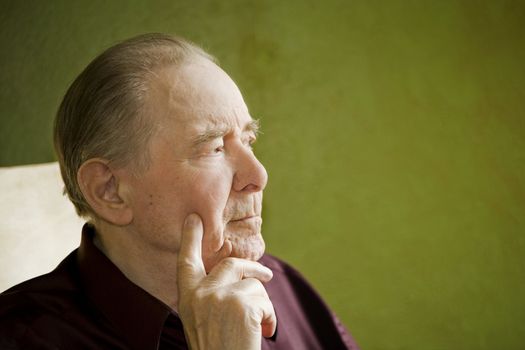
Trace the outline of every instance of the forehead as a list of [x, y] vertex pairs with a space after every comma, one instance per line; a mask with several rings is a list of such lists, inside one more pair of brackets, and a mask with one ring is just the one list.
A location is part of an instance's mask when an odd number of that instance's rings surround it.
[[179, 128], [183, 125], [185, 129], [195, 129], [199, 131], [210, 128], [227, 126], [231, 128], [237, 127], [242, 128], [252, 120], [239, 90], [233, 81], [225, 72], [212, 62], [206, 59], [201, 58], [177, 68], [169, 67], [162, 70], [158, 73], [159, 91], [156, 91], [160, 96], [157, 106], [164, 106], [165, 111], [164, 116], [165, 122], [178, 124]]

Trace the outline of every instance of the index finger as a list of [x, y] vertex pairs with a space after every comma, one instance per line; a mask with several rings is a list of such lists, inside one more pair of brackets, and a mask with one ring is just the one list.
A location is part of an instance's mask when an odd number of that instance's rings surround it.
[[180, 247], [177, 264], [177, 277], [179, 288], [187, 287], [192, 288], [196, 287], [199, 281], [206, 276], [205, 268], [202, 259], [202, 249], [203, 227], [201, 218], [196, 214], [190, 214], [185, 220], [182, 232]]

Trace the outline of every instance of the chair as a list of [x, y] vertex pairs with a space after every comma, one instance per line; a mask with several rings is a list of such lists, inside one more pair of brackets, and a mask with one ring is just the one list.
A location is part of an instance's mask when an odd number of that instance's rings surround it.
[[81, 228], [84, 222], [76, 214], [73, 206], [66, 196], [62, 194], [63, 184], [57, 162], [51, 163], [0, 168], [0, 267], [0, 292], [18, 283], [41, 274], [51, 271], [65, 256], [79, 245]]

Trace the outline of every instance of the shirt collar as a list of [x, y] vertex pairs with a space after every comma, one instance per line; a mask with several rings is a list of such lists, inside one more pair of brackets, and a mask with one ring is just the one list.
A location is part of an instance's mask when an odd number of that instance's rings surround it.
[[157, 349], [164, 324], [171, 311], [169, 307], [129, 280], [93, 243], [93, 239], [96, 232], [93, 226], [87, 224], [83, 226], [81, 244], [78, 251], [78, 259], [80, 275], [85, 292], [98, 308], [133, 349]]

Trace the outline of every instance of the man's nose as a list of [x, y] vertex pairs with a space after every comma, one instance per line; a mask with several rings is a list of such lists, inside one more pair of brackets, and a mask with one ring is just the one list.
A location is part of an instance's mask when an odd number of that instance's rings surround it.
[[266, 185], [268, 176], [264, 167], [256, 157], [252, 151], [247, 149], [244, 149], [239, 151], [235, 160], [235, 172], [233, 180], [233, 190], [240, 192], [255, 192], [262, 191]]

